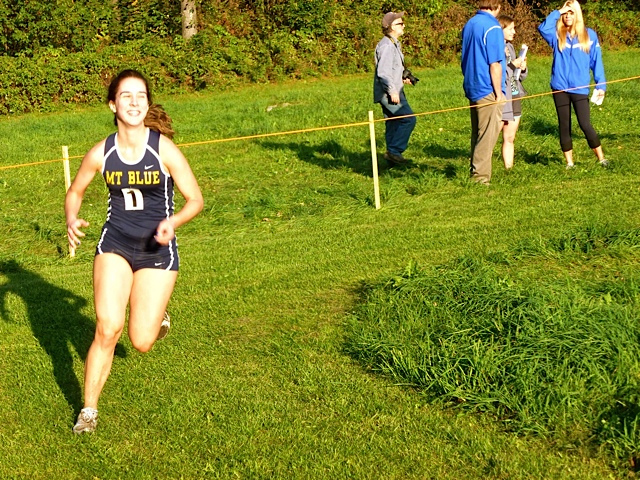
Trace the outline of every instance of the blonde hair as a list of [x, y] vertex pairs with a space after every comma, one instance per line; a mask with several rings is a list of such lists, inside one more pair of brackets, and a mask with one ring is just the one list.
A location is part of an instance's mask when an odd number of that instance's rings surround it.
[[561, 15], [556, 25], [556, 29], [558, 40], [558, 48], [561, 52], [565, 47], [567, 34], [571, 35], [572, 37], [577, 36], [582, 51], [589, 54], [590, 46], [590, 41], [588, 33], [584, 23], [583, 16], [580, 5], [577, 0], [568, 0], [565, 4], [574, 14], [575, 19], [574, 23], [570, 29], [565, 26]]
[[144, 122], [145, 126], [162, 134], [171, 139], [172, 139], [175, 133], [172, 127], [172, 120], [160, 104], [151, 104], [149, 108]]

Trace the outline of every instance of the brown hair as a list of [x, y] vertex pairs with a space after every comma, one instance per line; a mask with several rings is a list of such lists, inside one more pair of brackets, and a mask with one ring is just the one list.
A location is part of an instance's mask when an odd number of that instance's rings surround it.
[[514, 20], [510, 15], [500, 14], [497, 19], [500, 24], [502, 29], [506, 28], [513, 23], [514, 23]]
[[172, 120], [171, 118], [160, 104], [150, 104], [144, 123], [147, 127], [160, 133], [172, 139], [175, 133], [172, 127]]
[[483, 10], [491, 10], [495, 11], [501, 7], [502, 1], [500, 0], [478, 0], [478, 9]]
[[[130, 69], [127, 69], [120, 72], [117, 76], [112, 79], [108, 88], [107, 99], [107, 103], [115, 102], [117, 93], [120, 85], [122, 81], [128, 78], [135, 78], [140, 79], [144, 84], [146, 89], [148, 104], [152, 105], [152, 96], [147, 79], [138, 71]], [[114, 125], [117, 125], [117, 118], [114, 113]]]
[[147, 92], [147, 96], [149, 104], [153, 103], [152, 102], [152, 97], [148, 82], [146, 78], [139, 72], [135, 70], [128, 69], [120, 72], [117, 76], [112, 79], [108, 88], [107, 103], [111, 102], [115, 102], [118, 89], [122, 81], [128, 78], [136, 78], [142, 80], [145, 85]]

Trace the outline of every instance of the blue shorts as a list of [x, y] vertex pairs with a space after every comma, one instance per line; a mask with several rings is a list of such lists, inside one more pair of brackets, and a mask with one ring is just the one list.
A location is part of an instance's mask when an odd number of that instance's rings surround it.
[[107, 253], [114, 253], [124, 258], [129, 264], [134, 272], [141, 269], [148, 268], [172, 271], [178, 271], [179, 267], [179, 259], [176, 238], [172, 239], [168, 246], [160, 245], [153, 236], [143, 239], [129, 237], [109, 225], [104, 225], [100, 239], [96, 248], [96, 255]]

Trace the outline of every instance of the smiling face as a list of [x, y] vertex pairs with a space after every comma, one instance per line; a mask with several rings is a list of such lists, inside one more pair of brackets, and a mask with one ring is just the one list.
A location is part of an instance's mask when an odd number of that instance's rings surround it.
[[505, 41], [512, 42], [514, 38], [516, 32], [515, 31], [515, 24], [516, 23], [512, 22], [503, 29], [504, 37], [505, 37]]
[[147, 87], [142, 79], [133, 77], [129, 77], [121, 80], [115, 95], [115, 99], [110, 101], [109, 105], [119, 121], [131, 126], [137, 126], [144, 123], [149, 106]]

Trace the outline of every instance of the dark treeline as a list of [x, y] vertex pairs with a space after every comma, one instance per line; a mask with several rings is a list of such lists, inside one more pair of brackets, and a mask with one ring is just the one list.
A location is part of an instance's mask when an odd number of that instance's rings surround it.
[[[403, 39], [405, 52], [415, 66], [433, 66], [455, 60], [459, 52], [461, 27], [476, 9], [474, 0], [280, 0], [196, 0], [198, 33], [188, 41], [182, 38], [181, 0], [58, 0], [54, 2], [27, 0], [0, 0], [0, 114], [52, 109], [56, 104], [94, 102], [104, 95], [104, 82], [122, 67], [137, 66], [151, 77], [159, 92], [189, 91], [222, 87], [241, 82], [263, 82], [281, 79], [371, 71], [372, 52], [380, 35], [380, 19], [385, 10], [407, 11], [407, 33]], [[637, 22], [639, 3], [635, 0], [591, 0], [582, 5], [588, 25], [598, 31], [605, 48], [640, 46], [640, 28]], [[519, 40], [528, 43], [533, 53], [547, 52], [535, 29], [545, 14], [563, 3], [544, 0], [504, 0], [504, 11], [515, 15]]]

